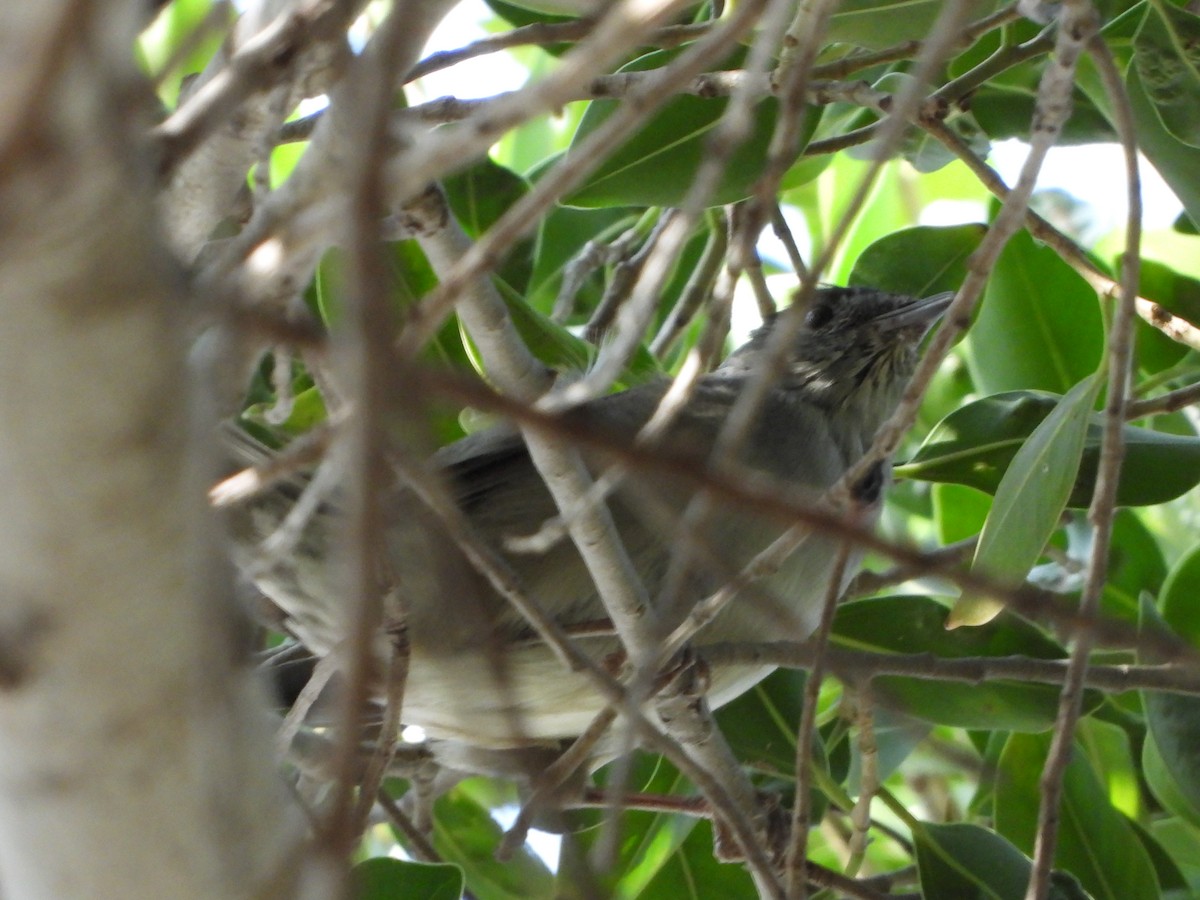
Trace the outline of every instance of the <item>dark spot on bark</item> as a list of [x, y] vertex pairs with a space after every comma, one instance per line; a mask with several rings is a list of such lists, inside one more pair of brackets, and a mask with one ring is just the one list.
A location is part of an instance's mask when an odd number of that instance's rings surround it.
[[49, 617], [42, 611], [27, 610], [16, 614], [13, 620], [0, 627], [0, 691], [10, 691], [18, 689], [29, 679], [34, 670], [39, 647], [51, 627]]

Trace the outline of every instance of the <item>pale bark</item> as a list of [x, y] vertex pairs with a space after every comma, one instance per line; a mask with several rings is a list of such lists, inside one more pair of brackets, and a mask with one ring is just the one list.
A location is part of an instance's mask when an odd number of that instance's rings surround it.
[[289, 819], [270, 757], [266, 713], [235, 644], [235, 618], [220, 567], [208, 558], [202, 483], [188, 454], [189, 417], [182, 335], [183, 281], [155, 240], [152, 198], [137, 174], [148, 171], [135, 139], [149, 95], [128, 64], [138, 4], [48, 2], [0, 5], [0, 58], [9, 77], [0, 100], [0, 548], [0, 894], [8, 900], [72, 897], [249, 897], [275, 881], [285, 851]]

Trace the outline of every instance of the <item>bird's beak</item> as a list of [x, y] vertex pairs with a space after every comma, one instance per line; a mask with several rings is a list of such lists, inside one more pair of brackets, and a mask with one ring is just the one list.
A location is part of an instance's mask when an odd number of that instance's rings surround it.
[[924, 336], [946, 311], [956, 295], [952, 290], [917, 300], [879, 316], [877, 322], [890, 330], [918, 330], [920, 336]]

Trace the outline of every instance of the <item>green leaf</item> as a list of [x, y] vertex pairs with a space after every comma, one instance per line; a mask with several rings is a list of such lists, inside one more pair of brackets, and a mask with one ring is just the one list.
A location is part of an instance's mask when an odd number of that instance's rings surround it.
[[[957, 823], [953, 824], [926, 824], [913, 833], [922, 897], [928, 900], [1018, 900], [1024, 898], [1032, 867], [1030, 859], [1008, 841], [994, 832], [973, 824]], [[1062, 900], [1067, 894], [1052, 887], [1050, 896]]]
[[375, 857], [362, 862], [353, 867], [354, 897], [358, 900], [407, 900], [418, 897], [428, 900], [456, 900], [462, 896], [464, 883], [462, 870], [454, 865], [409, 862], [386, 857]]
[[790, 778], [795, 770], [796, 730], [800, 717], [806, 673], [801, 670], [779, 669], [750, 690], [722, 707], [716, 714], [717, 721], [739, 761], [760, 771]]
[[1165, 760], [1152, 734], [1147, 735], [1142, 747], [1142, 770], [1152, 794], [1167, 811], [1188, 823], [1194, 828], [1200, 829], [1200, 818], [1193, 803], [1193, 798], [1186, 793]]
[[[985, 134], [994, 142], [1010, 138], [1027, 139], [1036, 109], [1036, 91], [992, 80], [984, 84], [971, 99], [971, 114]], [[1073, 106], [1071, 116], [1064, 125], [1058, 145], [1074, 145], [1116, 141], [1116, 134], [1111, 124], [1082, 91], [1075, 89], [1072, 96]], [[1022, 68], [1036, 75], [1043, 68], [1040, 58], [1036, 66], [1029, 64]]]
[[[738, 760], [746, 767], [784, 782], [792, 782], [795, 770], [796, 733], [801, 714], [806, 673], [802, 670], [778, 669], [753, 688], [717, 710], [715, 714], [716, 721]], [[822, 734], [814, 736], [811, 758], [814, 764], [838, 784], [845, 780], [849, 757], [832, 759], [833, 751], [825, 746]], [[812, 793], [814, 820], [819, 820], [828, 802], [817, 786]]]
[[288, 418], [277, 426], [267, 422], [266, 414], [275, 403], [255, 403], [242, 412], [243, 418], [269, 428], [278, 428], [291, 435], [303, 434], [327, 418], [327, 410], [319, 391], [314, 386], [296, 393]]
[[1126, 84], [1133, 112], [1139, 148], [1151, 162], [1176, 195], [1193, 221], [1200, 222], [1200, 180], [1194, 176], [1200, 169], [1200, 149], [1180, 141], [1164, 127], [1151, 101], [1147, 96], [1135, 66], [1130, 66], [1126, 74]]
[[[1036, 628], [1007, 613], [978, 628], [952, 633], [946, 630], [948, 609], [930, 598], [921, 596], [891, 596], [850, 602], [839, 607], [834, 622], [834, 646], [878, 652], [930, 655], [941, 658], [1024, 656], [1039, 659], [1061, 659], [1066, 652]], [[993, 680], [976, 685], [897, 676], [878, 676], [872, 680], [872, 689], [878, 703], [930, 722], [969, 728], [1043, 731], [1053, 725], [1058, 703], [1058, 690], [1055, 686]], [[1086, 705], [1092, 709], [1103, 699], [1098, 692], [1089, 692]]]
[[1200, 18], [1182, 8], [1163, 2], [1152, 2], [1147, 5], [1144, 18], [1134, 38], [1134, 64], [1143, 87], [1164, 127], [1177, 139], [1191, 146], [1200, 147], [1200, 118], [1196, 113], [1200, 105]]
[[675, 900], [704, 900], [708, 898], [750, 898], [758, 896], [753, 883], [744, 865], [718, 862], [714, 855], [712, 828], [708, 820], [700, 820], [690, 831], [680, 847], [658, 871], [653, 879], [648, 883], [642, 896], [649, 898], [671, 898]]
[[[876, 771], [874, 777], [883, 783], [928, 738], [932, 728], [929, 722], [888, 705], [876, 704], [872, 711], [872, 732]], [[852, 794], [858, 794], [862, 789], [862, 750], [858, 740], [852, 740], [850, 767], [845, 779], [847, 790]], [[820, 821], [814, 813], [814, 821]]]
[[967, 258], [974, 252], [986, 231], [983, 225], [968, 224], [948, 227], [918, 226], [894, 232], [874, 242], [859, 255], [849, 276], [848, 284], [876, 287], [883, 290], [920, 297], [957, 289], [965, 279]]
[[[1089, 417], [1102, 381], [1097, 375], [1078, 383], [1038, 426], [1014, 456], [997, 489], [992, 507], [980, 537], [972, 564], [972, 571], [981, 571], [1000, 581], [1021, 581], [1041, 555], [1065, 508], [1076, 480], [1086, 435]], [[988, 620], [1002, 608], [998, 601], [988, 598], [964, 595], [956, 604], [950, 618], [952, 625], [979, 624]]]
[[[1200, 280], [1182, 274], [1167, 265], [1143, 258], [1140, 262], [1140, 279], [1139, 294], [1192, 323], [1200, 320]], [[1135, 318], [1136, 342], [1136, 357], [1139, 368], [1144, 372], [1157, 373], [1179, 363], [1188, 352], [1188, 347], [1173, 340], [1140, 318]]]
[[1143, 592], [1158, 594], [1167, 575], [1167, 567], [1157, 538], [1131, 509], [1119, 509], [1114, 518], [1107, 575], [1104, 590], [1104, 609], [1133, 623], [1138, 618], [1139, 594]]
[[1161, 817], [1152, 822], [1150, 826], [1151, 834], [1166, 851], [1177, 866], [1191, 889], [1168, 893], [1165, 891], [1172, 885], [1170, 881], [1161, 881], [1164, 888], [1164, 900], [1191, 900], [1200, 894], [1200, 830], [1178, 817]]
[[[937, 0], [846, 0], [838, 5], [838, 11], [830, 18], [826, 38], [830, 42], [846, 43], [865, 48], [878, 49], [900, 42], [926, 38], [944, 4]], [[978, 0], [971, 7], [973, 17], [986, 15], [998, 5], [992, 0]]]
[[[638, 215], [624, 208], [581, 209], [559, 206], [544, 219], [539, 234], [527, 299], [534, 308], [547, 315], [551, 314], [561, 286], [564, 269], [582, 250], [589, 241], [610, 241], [638, 221]], [[575, 296], [576, 315], [570, 321], [585, 321], [602, 297], [605, 285], [603, 269], [596, 269]]]
[[1130, 819], [1130, 823], [1153, 863], [1164, 900], [1186, 900], [1196, 895], [1190, 889], [1180, 866], [1156, 836], [1136, 821]]
[[[664, 868], [677, 865], [676, 857], [691, 834], [698, 820], [691, 817], [636, 810], [621, 811], [619, 826], [621, 839], [604, 871], [596, 871], [591, 862], [596, 845], [604, 833], [611, 810], [568, 810], [564, 815], [566, 824], [557, 875], [556, 896], [569, 900], [579, 897], [650, 897], [645, 888]], [[596, 772], [596, 784], [603, 786], [623, 771], [627, 777], [622, 783], [626, 789], [670, 796], [684, 796], [692, 792], [691, 787], [675, 768], [661, 758], [637, 753], [628, 770], [620, 760]], [[712, 846], [709, 842], [708, 853], [711, 858]]]
[[980, 310], [963, 347], [971, 374], [978, 391], [984, 395], [1019, 389], [1036, 389], [1064, 393], [1095, 371], [1100, 362], [1103, 348], [1103, 324], [1096, 294], [1080, 276], [1047, 247], [1037, 245], [1026, 232], [1016, 233], [1002, 252], [991, 273]]
[[[1143, 756], [1157, 754], [1158, 759], [1148, 759], [1147, 772], [1154, 767], [1156, 778], [1150, 783], [1166, 807], [1195, 824], [1200, 825], [1200, 698], [1157, 691], [1141, 691], [1148, 733]], [[1170, 630], [1151, 601], [1143, 597], [1141, 608], [1141, 627], [1144, 634], [1171, 634]], [[1152, 664], [1158, 661], [1152, 654], [1139, 653], [1139, 663]]]
[[1174, 632], [1195, 646], [1200, 647], [1200, 543], [1190, 549], [1172, 568], [1163, 585], [1159, 600], [1162, 618]]
[[935, 523], [939, 544], [945, 545], [972, 537], [981, 531], [991, 507], [991, 498], [983, 492], [957, 484], [938, 483], [933, 485], [932, 496]]
[[[1081, 747], [1076, 747], [1064, 776], [1055, 866], [1075, 875], [1095, 900], [1158, 900], [1160, 894], [1154, 868], [1145, 849], [1126, 818], [1111, 805], [1104, 788], [1095, 775]], [[1032, 854], [1041, 797], [1040, 780], [1050, 745], [1050, 735], [1010, 735], [995, 773], [995, 829], [1024, 853]]]
[[435, 805], [433, 844], [443, 859], [460, 867], [465, 874], [468, 890], [478, 900], [526, 900], [530, 898], [548, 898], [554, 895], [553, 879], [541, 861], [525, 846], [518, 848], [511, 859], [501, 863], [494, 856], [502, 831], [484, 807], [472, 799], [460, 787], [450, 791], [438, 799]]
[[[568, 330], [532, 308], [515, 290], [498, 280], [497, 284], [506, 303], [515, 328], [531, 352], [541, 361], [552, 367], [568, 371], [584, 371], [592, 360], [595, 350], [593, 345], [575, 336]], [[644, 346], [639, 346], [617, 386], [621, 387], [642, 382], [662, 374], [659, 364]]]
[[[486, 157], [469, 168], [445, 178], [443, 184], [451, 211], [469, 237], [477, 238], [490, 228], [512, 205], [528, 192], [528, 184], [516, 174]], [[507, 283], [523, 293], [527, 290], [531, 276], [534, 239], [526, 236], [507, 252], [503, 263], [496, 271]]]
[[[728, 105], [728, 98], [703, 98], [689, 95], [672, 98], [620, 147], [564, 202], [572, 206], [595, 207], [619, 205], [654, 206], [677, 206], [686, 195], [705, 156], [709, 153], [708, 137]], [[751, 133], [731, 155], [716, 191], [708, 200], [710, 206], [723, 205], [745, 198], [762, 170], [778, 113], [778, 102], [770, 97], [755, 105]], [[571, 144], [573, 149], [594, 132], [618, 109], [618, 101], [605, 100], [590, 102]], [[622, 68], [621, 72], [656, 70], [670, 64], [680, 53], [676, 50], [650, 52]], [[819, 119], [819, 111], [807, 112], [797, 153], [803, 149]], [[742, 49], [726, 60], [722, 68], [737, 69], [745, 56]]]
[[[911, 460], [895, 468], [896, 476], [965, 485], [994, 494], [1015, 455], [1061, 400], [1054, 395], [1036, 391], [1015, 391], [984, 398], [953, 412], [934, 428]], [[1125, 432], [1126, 452], [1117, 493], [1117, 503], [1126, 506], [1154, 505], [1179, 497], [1200, 482], [1200, 438], [1172, 435], [1126, 425]], [[1091, 500], [1102, 435], [1102, 416], [1092, 415], [1087, 429], [1082, 460], [1067, 506], [1084, 509]]]

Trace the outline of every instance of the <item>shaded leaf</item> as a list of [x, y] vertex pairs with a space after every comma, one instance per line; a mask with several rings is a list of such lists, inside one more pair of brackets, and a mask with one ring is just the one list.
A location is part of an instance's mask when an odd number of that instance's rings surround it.
[[[517, 332], [533, 354], [541, 361], [552, 367], [568, 371], [585, 371], [594, 357], [595, 347], [533, 308], [514, 290], [502, 282], [497, 282]], [[644, 346], [639, 346], [617, 384], [618, 388], [642, 382], [662, 374], [659, 363]]]
[[[1139, 295], [1155, 302], [1173, 314], [1179, 315], [1190, 322], [1200, 321], [1200, 280], [1182, 274], [1164, 264], [1147, 259], [1141, 259]], [[1180, 362], [1189, 350], [1186, 346], [1175, 341], [1140, 318], [1135, 318], [1136, 344], [1136, 357], [1139, 368], [1148, 373], [1160, 372]]]
[[[1091, 377], [1077, 384], [1042, 421], [1014, 456], [996, 490], [993, 504], [980, 536], [971, 570], [981, 571], [1000, 581], [1021, 581], [1041, 555], [1065, 508], [1076, 479], [1085, 440], [1089, 416], [1102, 382], [1099, 377]], [[977, 624], [990, 620], [1002, 607], [998, 601], [989, 598], [964, 595], [956, 604], [950, 618], [950, 625]]]
[[1034, 389], [1064, 393], [1095, 371], [1100, 362], [1103, 345], [1103, 325], [1095, 291], [1050, 248], [1037, 245], [1024, 230], [1012, 237], [992, 269], [981, 307], [963, 346], [971, 374], [978, 391], [984, 395], [1019, 389]]
[[[1075, 875], [1091, 895], [1100, 900], [1158, 900], [1160, 894], [1152, 862], [1127, 819], [1111, 805], [1105, 791], [1080, 748], [1076, 747], [1064, 776], [1055, 866]], [[1024, 853], [1032, 854], [1041, 797], [1040, 778], [1049, 749], [1050, 735], [1014, 734], [1008, 738], [995, 773], [995, 829]]]
[[[834, 624], [834, 645], [854, 649], [911, 654], [924, 653], [943, 658], [1026, 656], [1041, 659], [1064, 658], [1065, 651], [1037, 629], [1014, 616], [1003, 615], [980, 627], [953, 633], [946, 630], [947, 608], [924, 596], [892, 596], [850, 602], [838, 608]], [[930, 722], [972, 728], [1041, 731], [1053, 726], [1059, 690], [1053, 686], [994, 680], [979, 684], [956, 683], [897, 676], [877, 676], [871, 683], [878, 704], [890, 706]], [[1102, 698], [1097, 692], [1088, 692], [1087, 707], [1094, 708]]]
[[508, 861], [500, 862], [494, 856], [502, 832], [486, 808], [471, 799], [465, 791], [456, 788], [439, 797], [435, 805], [433, 842], [441, 858], [460, 867], [465, 875], [468, 889], [479, 900], [525, 900], [529, 898], [548, 898], [554, 895], [553, 878], [542, 862], [525, 846], [519, 847]]
[[[1036, 391], [1014, 391], [987, 397], [955, 411], [936, 426], [910, 461], [895, 468], [896, 476], [967, 485], [994, 494], [1018, 449], [1022, 446], [1060, 401], [1055, 395]], [[1178, 497], [1200, 483], [1200, 438], [1180, 436], [1129, 426], [1125, 428], [1126, 451], [1117, 492], [1117, 504], [1128, 506], [1155, 505]], [[1090, 501], [1099, 457], [1103, 417], [1094, 414], [1089, 421], [1079, 472], [1066, 505], [1084, 509]]]
[[[754, 687], [716, 711], [715, 718], [738, 760], [748, 768], [787, 783], [793, 781], [795, 769], [796, 734], [800, 720], [806, 672], [794, 669], [778, 669]], [[837, 748], [826, 748], [823, 733], [818, 732], [813, 739], [810, 759], [814, 765], [839, 784], [845, 780], [850, 760], [850, 754], [836, 751], [848, 749], [844, 743]], [[815, 786], [811, 798], [814, 821], [819, 821], [829, 801]]]
[[1200, 147], [1200, 118], [1195, 114], [1200, 105], [1200, 17], [1169, 3], [1149, 3], [1146, 7], [1145, 16], [1134, 38], [1134, 64], [1143, 87], [1164, 127], [1178, 140], [1195, 147]]
[[1200, 648], [1200, 544], [1196, 544], [1174, 564], [1164, 583], [1159, 599], [1159, 606], [1163, 620], [1177, 634]]
[[[678, 205], [686, 195], [708, 150], [708, 137], [728, 105], [728, 98], [703, 98], [695, 96], [678, 96], [668, 101], [635, 134], [613, 152], [586, 181], [563, 201], [569, 205], [587, 207], [621, 205], [656, 206]], [[708, 198], [709, 205], [723, 205], [745, 198], [762, 170], [778, 113], [778, 102], [769, 97], [755, 105], [751, 133], [730, 155], [726, 169], [714, 194]], [[603, 100], [590, 102], [571, 144], [574, 148], [594, 132], [617, 110], [618, 101]], [[621, 72], [654, 70], [666, 66], [680, 54], [678, 50], [650, 52], [622, 68]], [[820, 117], [819, 110], [807, 112], [797, 153], [803, 149]], [[745, 56], [742, 49], [725, 61], [724, 68], [737, 69]]]
[[[696, 818], [637, 810], [625, 810], [620, 813], [620, 837], [613, 856], [602, 871], [596, 871], [590, 860], [611, 810], [568, 810], [563, 814], [565, 827], [556, 884], [557, 897], [566, 898], [594, 896], [631, 897], [645, 896], [646, 885], [665, 867], [674, 865], [673, 859], [698, 823]], [[659, 757], [637, 753], [627, 770], [623, 760], [604, 767], [595, 776], [597, 785], [606, 785], [624, 772], [629, 780], [621, 781], [625, 789], [662, 795], [683, 796], [692, 792], [690, 785], [674, 767]]]
[[[990, 81], [972, 98], [971, 111], [973, 118], [992, 142], [1010, 138], [1026, 138], [1036, 109], [1036, 93], [1009, 87]], [[1076, 89], [1072, 97], [1074, 108], [1062, 131], [1061, 139], [1056, 142], [1059, 146], [1116, 141], [1116, 133], [1104, 115], [1096, 109], [1084, 93]]]
[[719, 862], [714, 856], [711, 824], [706, 820], [699, 820], [679, 848], [659, 870], [647, 886], [642, 896], [649, 898], [657, 897], [684, 900], [705, 900], [709, 898], [752, 898], [758, 896], [751, 878], [743, 865]]
[[[957, 823], [953, 824], [926, 824], [913, 835], [922, 895], [927, 900], [1023, 900], [1032, 868], [1031, 859], [997, 833], [972, 824]], [[1068, 876], [1054, 878], [1048, 893], [1049, 900], [1084, 900], [1086, 895], [1076, 881]]]
[[[445, 178], [443, 184], [450, 209], [469, 238], [478, 238], [489, 228], [517, 201], [528, 191], [528, 184], [516, 174], [486, 157], [470, 167]], [[528, 289], [532, 268], [534, 238], [526, 237], [517, 242], [505, 255], [504, 260], [495, 271], [506, 282], [522, 293]]]
[[[943, 6], [940, 0], [846, 0], [838, 5], [838, 11], [830, 18], [826, 38], [833, 42], [842, 42], [865, 48], [883, 48], [899, 42], [922, 38], [929, 32]], [[972, 5], [972, 16], [983, 16], [995, 9], [997, 4], [991, 0], [982, 0]]]
[[981, 531], [991, 506], [991, 499], [987, 494], [972, 488], [950, 483], [935, 483], [932, 490], [934, 518], [939, 544], [945, 545], [972, 537]]
[[409, 862], [386, 857], [376, 857], [364, 861], [353, 867], [352, 874], [355, 900], [408, 900], [415, 897], [426, 898], [430, 900], [457, 900], [463, 893], [463, 872], [454, 865]]
[[[527, 299], [539, 312], [548, 315], [552, 312], [561, 284], [564, 270], [589, 241], [610, 241], [637, 221], [638, 216], [623, 208], [582, 209], [559, 206], [545, 218], [539, 233], [537, 249]], [[569, 321], [585, 320], [601, 299], [604, 289], [604, 272], [598, 268], [585, 282], [575, 297], [576, 316]]]
[[[1144, 749], [1144, 760], [1151, 785], [1166, 807], [1196, 825], [1200, 825], [1200, 698], [1157, 691], [1141, 691], [1148, 733]], [[1151, 601], [1144, 597], [1141, 606], [1141, 626], [1143, 633], [1170, 634], [1170, 630]], [[1139, 652], [1139, 662], [1152, 664], [1158, 661], [1151, 655]]]
[[1193, 222], [1200, 222], [1200, 180], [1194, 176], [1200, 169], [1200, 149], [1180, 141], [1164, 127], [1153, 105], [1147, 96], [1135, 66], [1130, 66], [1126, 74], [1126, 84], [1134, 117], [1139, 148], [1152, 163], [1182, 203]]
[[716, 719], [738, 758], [745, 764], [764, 772], [791, 777], [795, 770], [796, 733], [801, 711], [806, 673], [801, 670], [778, 669], [750, 690], [716, 711]]
[[987, 229], [982, 225], [968, 224], [948, 227], [918, 226], [897, 231], [872, 243], [859, 255], [849, 276], [848, 284], [876, 287], [883, 290], [922, 297], [945, 291], [957, 290], [966, 276], [966, 261], [977, 247]]

